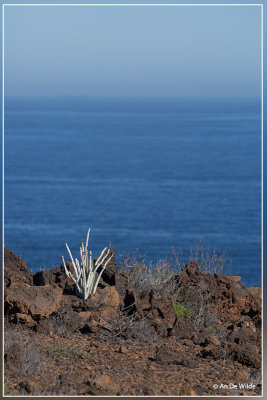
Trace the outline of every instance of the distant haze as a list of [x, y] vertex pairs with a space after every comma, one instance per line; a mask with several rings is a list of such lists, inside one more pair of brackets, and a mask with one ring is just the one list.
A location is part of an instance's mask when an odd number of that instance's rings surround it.
[[260, 96], [261, 46], [261, 7], [82, 7], [26, 7], [5, 7], [5, 94], [9, 96], [45, 96], [66, 95], [89, 96]]

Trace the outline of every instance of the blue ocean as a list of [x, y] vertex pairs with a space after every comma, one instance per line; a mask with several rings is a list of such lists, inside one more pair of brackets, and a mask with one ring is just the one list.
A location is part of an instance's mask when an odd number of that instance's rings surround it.
[[115, 247], [117, 258], [138, 249], [140, 253], [153, 262], [171, 255], [172, 248], [181, 249], [185, 260], [200, 241], [206, 249], [215, 250], [217, 254], [225, 254], [231, 262], [230, 272], [234, 275], [241, 275], [243, 284], [252, 286], [261, 284], [261, 116], [259, 99], [231, 98], [76, 98], [69, 97], [47, 98], [21, 98], [5, 98], [4, 173], [4, 213], [5, 217], [4, 234], [4, 245], [23, 257], [33, 272], [43, 268], [48, 269], [61, 264], [61, 255], [68, 259], [65, 242], [69, 244], [74, 255], [78, 257], [81, 238], [86, 239], [87, 228], [91, 228], [90, 247], [96, 257], [105, 245]]

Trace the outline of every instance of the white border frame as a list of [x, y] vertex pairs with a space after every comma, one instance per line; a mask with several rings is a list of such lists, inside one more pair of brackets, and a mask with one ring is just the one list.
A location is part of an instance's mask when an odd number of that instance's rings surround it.
[[[175, 3], [167, 3], [163, 4], [151, 3], [144, 4], [138, 3], [126, 3], [122, 4], [116, 3], [111, 4], [101, 3], [84, 3], [71, 4], [65, 3], [45, 3], [41, 4], [33, 3], [18, 4], [14, 3], [4, 3], [2, 6], [2, 282], [4, 289], [4, 94], [4, 22], [4, 13], [5, 7], [21, 7], [30, 6], [34, 7], [39, 6], [57, 6], [100, 7], [153, 7], [165, 7], [169, 6], [176, 7], [183, 6], [189, 7], [196, 6], [200, 7], [205, 6], [221, 6], [225, 7], [228, 6], [261, 7], [261, 279], [262, 284], [261, 288], [262, 292], [262, 363], [261, 367], [262, 377], [262, 394], [259, 396], [239, 396], [223, 396], [222, 394], [210, 395], [179, 396], [169, 395], [164, 396], [160, 395], [156, 396], [145, 396], [148, 397], [169, 397], [184, 398], [186, 397], [199, 398], [203, 397], [212, 398], [264, 398], [263, 354], [263, 288], [264, 284], [263, 279], [263, 3], [252, 4], [240, 3], [233, 4], [229, 3], [224, 3], [220, 4], [214, 3], [213, 4], [205, 3], [200, 4], [194, 3], [181, 4]], [[2, 361], [3, 370], [2, 374], [3, 392], [2, 391], [3, 398], [14, 397], [30, 398], [47, 397], [59, 398], [86, 397], [121, 397], [119, 396], [113, 396], [101, 395], [97, 396], [85, 395], [80, 396], [72, 395], [61, 395], [57, 396], [45, 395], [36, 396], [20, 395], [4, 395], [4, 336], [3, 334], [2, 349], [3, 358]], [[2, 300], [2, 318], [3, 316], [2, 332], [4, 332], [4, 291], [3, 289]], [[121, 396], [124, 397], [146, 397], [144, 396]]]

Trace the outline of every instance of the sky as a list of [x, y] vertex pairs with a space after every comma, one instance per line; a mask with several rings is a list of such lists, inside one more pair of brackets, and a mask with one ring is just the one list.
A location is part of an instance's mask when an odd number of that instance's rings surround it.
[[260, 96], [261, 80], [261, 7], [181, 7], [62, 7], [5, 6], [5, 27], [4, 38], [5, 60], [5, 96], [138, 96], [176, 97], [191, 96]]

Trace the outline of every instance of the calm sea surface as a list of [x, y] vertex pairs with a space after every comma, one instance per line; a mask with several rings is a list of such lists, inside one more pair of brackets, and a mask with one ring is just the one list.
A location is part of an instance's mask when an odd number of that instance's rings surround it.
[[261, 281], [261, 138], [260, 101], [253, 99], [121, 99], [56, 98], [52, 99], [6, 98], [5, 105], [5, 247], [10, 248], [24, 258], [31, 269], [36, 272], [41, 267], [49, 268], [61, 264], [61, 255], [68, 259], [65, 247], [66, 241], [77, 258], [81, 239], [86, 237], [87, 229], [91, 227], [90, 245], [96, 257], [103, 247], [110, 244], [115, 247], [118, 256], [137, 249], [149, 259], [154, 261], [171, 254], [171, 247], [182, 248], [185, 260], [190, 250], [201, 241], [208, 250], [215, 248], [218, 254], [226, 253], [231, 261], [231, 274], [241, 274], [245, 285], [259, 285]]

